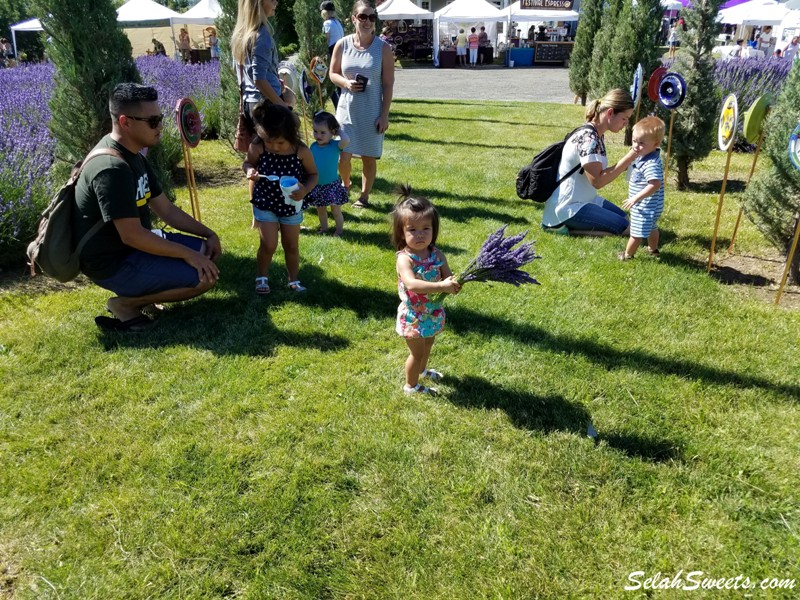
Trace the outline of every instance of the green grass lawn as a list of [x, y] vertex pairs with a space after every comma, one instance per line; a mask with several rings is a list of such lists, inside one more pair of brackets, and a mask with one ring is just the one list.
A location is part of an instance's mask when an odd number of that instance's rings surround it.
[[[144, 334], [104, 334], [91, 321], [102, 312], [107, 293], [91, 284], [43, 293], [15, 284], [0, 295], [0, 597], [6, 598], [601, 598], [645, 596], [623, 591], [631, 571], [673, 576], [679, 571], [703, 571], [706, 577], [800, 578], [798, 481], [800, 446], [799, 314], [705, 275], [705, 265], [724, 159], [718, 152], [695, 168], [693, 192], [668, 190], [661, 261], [643, 256], [622, 264], [615, 257], [625, 240], [551, 236], [538, 229], [542, 206], [516, 199], [513, 177], [531, 155], [581, 122], [582, 107], [519, 103], [434, 103], [400, 100], [395, 103], [371, 210], [346, 209], [345, 238], [304, 235], [301, 240], [303, 296], [288, 291], [280, 252], [271, 277], [273, 294], [263, 299], [253, 293], [256, 244], [244, 182], [200, 187], [203, 220], [220, 233], [224, 248], [219, 286], [204, 298], [169, 308], [154, 329]], [[433, 348], [431, 364], [448, 375], [437, 398], [407, 398], [401, 393], [406, 346], [393, 330], [397, 299], [393, 251], [388, 243], [388, 212], [401, 181], [432, 198], [443, 216], [439, 244], [456, 270], [472, 257], [487, 234], [506, 222], [514, 232], [530, 228], [542, 258], [530, 269], [543, 285], [521, 288], [472, 284], [447, 302], [448, 328]], [[239, 160], [220, 143], [205, 142], [193, 154], [199, 180], [236, 170]], [[751, 156], [734, 155], [719, 244], [726, 249]], [[745, 221], [736, 249], [755, 256], [770, 252], [762, 237]], [[796, 597], [800, 581], [793, 591], [752, 591], [754, 597]], [[621, 179], [603, 192], [618, 203], [626, 196]], [[611, 160], [624, 154], [620, 135], [609, 135]], [[590, 421], [600, 433], [598, 446], [585, 433]], [[747, 597], [731, 590], [706, 594], [712, 597]], [[689, 597], [675, 590], [661, 597]]]

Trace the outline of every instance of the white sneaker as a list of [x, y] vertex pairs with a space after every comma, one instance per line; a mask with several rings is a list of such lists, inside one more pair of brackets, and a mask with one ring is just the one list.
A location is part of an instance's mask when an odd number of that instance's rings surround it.
[[420, 375], [421, 378], [427, 378], [434, 382], [438, 382], [442, 380], [444, 376], [443, 373], [433, 369], [425, 369]]
[[421, 394], [435, 395], [438, 393], [436, 389], [431, 387], [427, 387], [417, 384], [416, 386], [410, 387], [404, 384], [403, 390], [406, 395]]

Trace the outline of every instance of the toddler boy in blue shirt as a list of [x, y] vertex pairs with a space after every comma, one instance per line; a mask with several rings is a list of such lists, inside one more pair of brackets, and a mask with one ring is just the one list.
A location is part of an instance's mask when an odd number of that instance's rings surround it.
[[659, 149], [664, 137], [665, 126], [662, 120], [654, 116], [648, 116], [636, 123], [633, 128], [633, 148], [639, 156], [628, 168], [628, 179], [629, 185], [628, 198], [621, 208], [630, 210], [630, 237], [625, 250], [618, 255], [620, 260], [629, 260], [634, 256], [642, 241], [646, 238], [648, 250], [652, 255], [658, 255], [659, 232], [656, 225], [664, 207], [663, 172]]

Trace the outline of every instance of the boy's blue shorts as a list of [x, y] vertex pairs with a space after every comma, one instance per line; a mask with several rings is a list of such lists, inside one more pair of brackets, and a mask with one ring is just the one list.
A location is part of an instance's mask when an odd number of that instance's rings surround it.
[[[125, 258], [122, 264], [115, 274], [108, 278], [93, 281], [98, 285], [122, 297], [135, 298], [174, 289], [195, 288], [200, 284], [197, 270], [182, 259], [155, 255], [136, 250]], [[179, 233], [164, 232], [165, 239], [183, 245], [200, 252], [204, 239]]]

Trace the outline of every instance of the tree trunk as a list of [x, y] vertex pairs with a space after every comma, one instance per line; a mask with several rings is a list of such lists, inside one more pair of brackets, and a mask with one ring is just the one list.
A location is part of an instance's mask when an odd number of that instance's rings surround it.
[[688, 158], [683, 157], [679, 157], [676, 159], [677, 165], [677, 183], [676, 188], [679, 190], [687, 190], [689, 186], [689, 162]]
[[583, 94], [580, 98], [581, 100], [581, 104], [582, 106], [586, 106], [587, 94]]
[[632, 132], [633, 124], [631, 120], [629, 120], [627, 125], [625, 129], [624, 140], [624, 146], [632, 146]]

